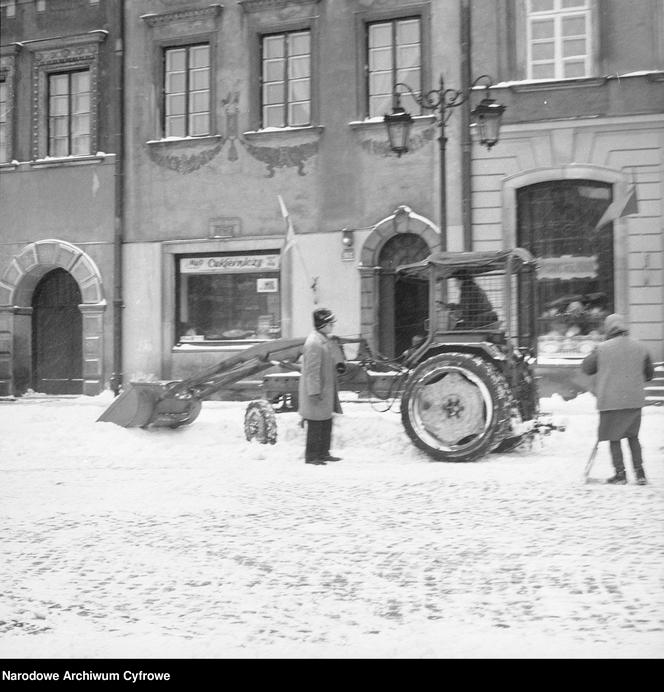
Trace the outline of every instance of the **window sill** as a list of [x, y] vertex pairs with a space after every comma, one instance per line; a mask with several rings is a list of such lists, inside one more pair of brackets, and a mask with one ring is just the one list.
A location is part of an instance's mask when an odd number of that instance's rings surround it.
[[145, 143], [151, 147], [160, 145], [165, 146], [190, 145], [199, 143], [206, 144], [221, 141], [223, 136], [216, 134], [218, 135], [213, 135], [181, 137], [171, 137], [154, 140], [149, 140]]
[[[383, 117], [374, 117], [356, 121], [351, 121], [347, 124], [353, 129], [358, 130], [384, 129], [385, 125]], [[432, 114], [430, 115], [425, 115], [413, 116], [414, 125], [429, 125], [435, 121], [436, 117]]]
[[281, 142], [284, 140], [301, 139], [305, 139], [309, 141], [318, 140], [325, 129], [321, 126], [306, 126], [304, 127], [269, 128], [243, 132], [242, 137], [249, 142], [267, 142], [274, 141]]
[[240, 351], [257, 344], [269, 343], [276, 340], [272, 339], [243, 339], [239, 340], [208, 340], [202, 341], [180, 342], [174, 345], [171, 350], [174, 353], [187, 353], [213, 351], [230, 351], [235, 352]]
[[48, 157], [37, 159], [27, 162], [31, 168], [42, 168], [67, 166], [82, 165], [104, 162], [106, 158], [114, 155], [99, 152], [94, 155], [89, 155], [58, 157]]
[[16, 161], [11, 161], [13, 162], [4, 162], [0, 163], [0, 171], [14, 171], [19, 167], [20, 163]]
[[590, 87], [597, 87], [602, 86], [608, 81], [608, 77], [586, 77], [582, 78], [572, 78], [553, 80], [537, 80], [499, 84], [493, 85], [492, 88], [499, 88], [505, 86], [515, 93], [526, 93], [544, 91], [550, 91], [554, 89], [582, 89]]

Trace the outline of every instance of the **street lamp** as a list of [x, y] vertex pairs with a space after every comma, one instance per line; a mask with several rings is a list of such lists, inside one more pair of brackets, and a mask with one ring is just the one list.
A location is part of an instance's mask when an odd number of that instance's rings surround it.
[[478, 128], [480, 143], [491, 149], [498, 141], [502, 115], [506, 107], [489, 98], [489, 89], [493, 82], [489, 75], [482, 75], [476, 78], [467, 91], [444, 88], [444, 82], [441, 74], [438, 88], [425, 93], [416, 94], [407, 84], [400, 82], [395, 84], [393, 92], [393, 112], [384, 116], [390, 147], [399, 157], [408, 151], [408, 145], [413, 118], [402, 106], [400, 88], [410, 94], [421, 107], [434, 112], [437, 118], [437, 124], [440, 128], [439, 144], [440, 156], [440, 219], [441, 231], [440, 244], [442, 252], [446, 250], [447, 240], [446, 187], [446, 164], [445, 153], [446, 145], [445, 126], [452, 113], [451, 109], [461, 105], [469, 99], [473, 87], [483, 80], [487, 81], [485, 96], [471, 113]]

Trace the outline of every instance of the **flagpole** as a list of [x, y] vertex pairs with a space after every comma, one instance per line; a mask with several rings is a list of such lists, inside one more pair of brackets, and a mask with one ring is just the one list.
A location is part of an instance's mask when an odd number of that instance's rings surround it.
[[293, 338], [293, 266], [291, 249], [293, 230], [288, 213], [282, 198], [278, 195], [279, 202], [282, 215], [286, 224], [286, 233], [281, 253], [281, 306], [282, 338]]

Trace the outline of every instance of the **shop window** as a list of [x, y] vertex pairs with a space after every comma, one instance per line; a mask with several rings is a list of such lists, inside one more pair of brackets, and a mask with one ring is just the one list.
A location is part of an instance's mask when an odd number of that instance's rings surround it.
[[[603, 337], [601, 332], [604, 319], [614, 308], [614, 271], [613, 232], [611, 224], [597, 231], [595, 225], [611, 201], [612, 191], [611, 185], [590, 180], [565, 180], [540, 183], [517, 190], [518, 217], [517, 242], [531, 252], [538, 260], [537, 280], [535, 292], [539, 357], [562, 358], [586, 356]], [[526, 318], [525, 312], [520, 318], [523, 323]]]
[[177, 316], [176, 342], [222, 341], [231, 342], [275, 339], [281, 336], [280, 258], [278, 253], [267, 254], [263, 253], [203, 255], [186, 255], [176, 256]]
[[592, 48], [591, 0], [526, 0], [527, 60], [527, 78], [551, 80], [570, 78], [579, 78], [591, 76]]
[[210, 47], [207, 43], [198, 45], [182, 46], [164, 49], [164, 137], [204, 136], [210, 134]]
[[309, 30], [304, 30], [263, 36], [261, 41], [262, 87], [262, 128], [311, 125], [311, 36]]
[[[368, 23], [366, 28], [367, 36], [367, 111], [368, 117], [379, 117], [392, 111], [393, 94], [396, 83], [406, 83], [416, 94], [422, 91], [422, 51], [421, 20], [418, 16], [384, 21]], [[401, 101], [403, 108], [413, 114], [421, 114], [421, 109], [407, 90], [401, 89], [402, 97]]]
[[81, 71], [49, 74], [48, 79], [48, 156], [61, 157], [71, 155], [90, 155], [90, 75], [88, 70]]

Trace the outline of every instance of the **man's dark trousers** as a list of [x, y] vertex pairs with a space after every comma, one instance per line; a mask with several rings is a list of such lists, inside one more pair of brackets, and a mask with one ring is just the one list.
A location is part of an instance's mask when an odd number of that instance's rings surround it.
[[328, 455], [331, 444], [332, 418], [323, 420], [307, 420], [307, 431], [305, 451], [305, 461], [309, 461], [318, 460]]

